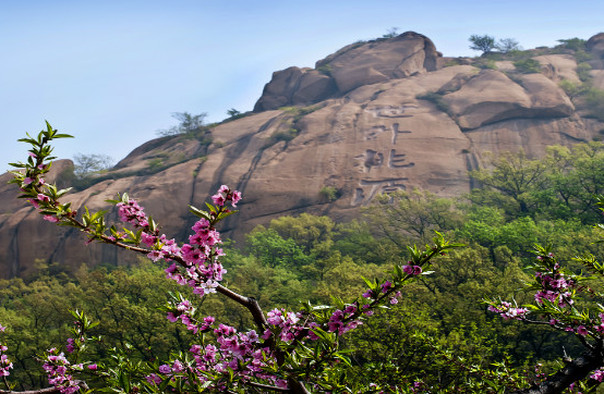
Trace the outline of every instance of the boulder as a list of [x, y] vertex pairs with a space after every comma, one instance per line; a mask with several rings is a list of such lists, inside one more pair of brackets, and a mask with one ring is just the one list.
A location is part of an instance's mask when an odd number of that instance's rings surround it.
[[593, 58], [589, 63], [593, 69], [604, 70], [604, 33], [600, 33], [593, 36], [587, 41], [586, 45], [586, 49], [592, 54]]
[[604, 33], [600, 33], [591, 37], [586, 43], [586, 49], [596, 57], [600, 58], [604, 58]]
[[543, 55], [532, 58], [536, 60], [542, 65], [543, 74], [555, 82], [558, 82], [562, 80], [567, 80], [575, 83], [579, 83], [581, 82], [576, 73], [577, 63], [574, 57], [570, 55], [558, 54], [554, 54], [550, 55]]
[[484, 125], [508, 119], [521, 118], [558, 117], [569, 116], [574, 109], [570, 100], [556, 84], [542, 74], [530, 74], [517, 76], [517, 81], [512, 80], [502, 72], [494, 70], [483, 70], [477, 75], [467, 81], [460, 89], [442, 96], [442, 102], [447, 106], [447, 110], [457, 121], [460, 127], [465, 130], [475, 129]]
[[412, 32], [407, 32], [396, 37], [352, 44], [317, 62], [315, 69], [291, 67], [274, 73], [270, 82], [266, 84], [262, 95], [255, 105], [254, 110], [256, 112], [294, 105], [308, 105], [330, 98], [341, 96], [359, 87], [406, 77], [420, 73], [437, 70], [441, 65], [442, 55], [436, 51], [434, 44], [425, 36]]
[[340, 92], [345, 93], [357, 87], [396, 78], [404, 78], [419, 73], [437, 70], [439, 56], [433, 44], [426, 36], [412, 32], [406, 32], [397, 37], [386, 40], [378, 40], [346, 51], [333, 57], [317, 62], [316, 67], [329, 66], [333, 77]]

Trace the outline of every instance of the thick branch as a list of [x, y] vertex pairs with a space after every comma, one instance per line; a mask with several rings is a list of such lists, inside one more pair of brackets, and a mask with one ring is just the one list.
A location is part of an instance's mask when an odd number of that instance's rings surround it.
[[601, 342], [596, 348], [587, 352], [581, 356], [568, 363], [565, 367], [549, 378], [546, 381], [527, 389], [516, 391], [515, 394], [555, 394], [560, 393], [574, 382], [581, 380], [588, 376], [590, 373], [604, 365], [604, 354]]
[[295, 394], [310, 394], [310, 393], [305, 387], [303, 383], [295, 379], [291, 378], [288, 379], [288, 384], [291, 392]]
[[240, 304], [249, 310], [251, 314], [256, 325], [261, 333], [265, 331], [268, 325], [266, 318], [260, 306], [255, 298], [251, 297], [246, 297], [239, 294], [231, 290], [224, 286], [219, 284], [216, 288], [216, 291], [221, 294]]
[[40, 389], [36, 390], [20, 391], [14, 391], [0, 390], [0, 394], [41, 394], [54, 393], [58, 393], [60, 392], [58, 388], [54, 387], [50, 387], [48, 388]]
[[258, 383], [250, 381], [250, 382], [245, 383], [247, 384], [254, 387], [261, 388], [265, 390], [268, 390], [282, 392], [287, 392], [290, 390], [282, 388], [270, 385]]

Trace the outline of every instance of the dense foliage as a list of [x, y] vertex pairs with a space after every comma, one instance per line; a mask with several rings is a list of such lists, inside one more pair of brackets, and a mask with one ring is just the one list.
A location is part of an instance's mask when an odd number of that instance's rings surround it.
[[[250, 232], [244, 249], [217, 248], [213, 242], [205, 252], [214, 263], [212, 275], [183, 287], [162, 278], [165, 266], [144, 261], [133, 267], [82, 268], [74, 273], [61, 272], [60, 264], [39, 262], [36, 276], [0, 281], [0, 322], [8, 328], [0, 336], [12, 363], [10, 373], [20, 390], [46, 386], [47, 378], [59, 388], [57, 363], [69, 363], [61, 351], [51, 347], [64, 343], [71, 360], [70, 373], [81, 373], [92, 391], [111, 388], [119, 392], [186, 392], [208, 390], [243, 392], [289, 391], [296, 392], [509, 392], [534, 389], [554, 393], [569, 388], [594, 391], [602, 379], [601, 332], [601, 249], [594, 241], [600, 238], [598, 201], [604, 172], [604, 145], [599, 143], [580, 144], [571, 149], [553, 146], [543, 159], [531, 160], [521, 153], [493, 158], [490, 168], [470, 174], [482, 186], [461, 200], [444, 199], [423, 191], [401, 192], [379, 197], [356, 221], [337, 224], [329, 218], [305, 214], [277, 219]], [[178, 264], [192, 268], [184, 256], [196, 248], [187, 249], [161, 237], [156, 225], [128, 195], [114, 201], [123, 220], [135, 225], [128, 231], [106, 226], [101, 214], [88, 212], [79, 220], [70, 206], [57, 201], [66, 192], [38, 182], [50, 154], [47, 142], [58, 135], [50, 127], [36, 138], [26, 139], [33, 147], [28, 163], [19, 165], [29, 171], [14, 173], [24, 195], [35, 203], [47, 219], [79, 227], [93, 241], [102, 241], [172, 261], [167, 276], [186, 284]], [[235, 192], [223, 187], [205, 212], [192, 207], [207, 231], [229, 212], [224, 203], [238, 198]], [[199, 372], [200, 360], [218, 347], [232, 358]], [[251, 308], [232, 294], [252, 296], [259, 309]], [[225, 344], [234, 342], [246, 345], [236, 353]], [[248, 365], [259, 366], [252, 374], [240, 374]], [[198, 297], [217, 290], [226, 297]], [[588, 368], [580, 369], [576, 360], [591, 360]], [[563, 367], [569, 377], [566, 381], [555, 373]], [[405, 245], [429, 243], [424, 250]], [[221, 285], [216, 274], [229, 271]], [[37, 359], [45, 361], [45, 371], [36, 367]], [[195, 225], [193, 237], [201, 235], [200, 224]], [[589, 268], [591, 275], [581, 275], [581, 266]], [[258, 318], [257, 311], [271, 310]], [[433, 257], [447, 251], [433, 264]], [[452, 249], [459, 242], [467, 246]], [[552, 246], [535, 249], [536, 244]]]

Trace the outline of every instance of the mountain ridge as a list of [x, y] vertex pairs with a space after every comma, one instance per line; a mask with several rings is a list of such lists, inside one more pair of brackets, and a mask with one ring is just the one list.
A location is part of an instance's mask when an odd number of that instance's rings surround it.
[[[291, 67], [274, 73], [252, 113], [186, 134], [157, 138], [139, 146], [106, 173], [97, 175], [85, 187], [68, 196], [76, 207], [86, 203], [91, 209], [107, 209], [106, 199], [124, 191], [136, 198], [163, 226], [163, 231], [184, 240], [195, 218], [188, 213], [187, 205], [200, 206], [223, 183], [243, 191], [240, 213], [229, 218], [222, 229], [238, 241], [252, 228], [280, 215], [307, 212], [346, 219], [356, 216], [360, 208], [369, 204], [377, 194], [417, 187], [445, 196], [457, 196], [470, 190], [468, 171], [482, 166], [484, 152], [524, 151], [531, 157], [539, 156], [552, 144], [570, 145], [600, 137], [604, 124], [585, 94], [572, 95], [571, 86], [604, 90], [604, 32], [589, 39], [584, 51], [536, 49], [509, 55], [497, 54], [475, 58], [443, 58], [428, 38], [418, 33], [408, 32], [392, 38], [351, 45], [317, 62], [315, 69]], [[125, 264], [133, 258], [96, 243], [85, 247], [79, 234], [43, 223], [31, 207], [15, 199], [14, 185], [0, 187], [0, 198], [5, 204], [0, 216], [0, 263], [5, 277], [22, 275], [32, 270], [36, 259], [59, 261], [73, 268], [82, 263]], [[70, 182], [70, 161], [56, 161], [53, 177], [64, 184]], [[113, 210], [109, 219], [118, 219]]]

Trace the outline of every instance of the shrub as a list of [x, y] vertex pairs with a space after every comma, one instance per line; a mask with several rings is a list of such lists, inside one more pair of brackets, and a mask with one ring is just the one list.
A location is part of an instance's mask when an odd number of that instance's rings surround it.
[[575, 51], [585, 50], [586, 40], [578, 38], [574, 37], [576, 38], [566, 39], [562, 39], [556, 40], [560, 43], [559, 47], [566, 49], [569, 49]]
[[425, 94], [416, 96], [417, 99], [426, 100], [431, 102], [440, 110], [444, 112], [449, 113], [449, 107], [445, 101], [443, 100], [443, 96], [440, 94], [436, 92], [430, 92]]
[[332, 202], [336, 200], [340, 197], [340, 193], [338, 189], [332, 186], [324, 186], [320, 189], [319, 193], [321, 197], [329, 202]]
[[582, 62], [577, 64], [576, 73], [580, 80], [584, 82], [588, 82], [591, 80], [591, 76], [590, 72], [592, 68], [589, 64], [585, 62]]
[[559, 85], [570, 98], [573, 98], [585, 92], [585, 88], [582, 84], [578, 83], [575, 83], [569, 80], [565, 79], [563, 79], [563, 80], [559, 82]]
[[599, 89], [595, 88], [592, 88], [587, 91], [585, 98], [589, 109], [592, 116], [604, 122], [604, 90]]
[[530, 58], [529, 59], [521, 60], [514, 62], [514, 65], [517, 71], [524, 74], [533, 73], [539, 73], [541, 70], [541, 66], [540, 64], [537, 60]]
[[187, 112], [176, 112], [171, 114], [171, 116], [179, 121], [179, 124], [168, 129], [162, 129], [157, 131], [158, 136], [169, 136], [192, 133], [200, 130], [205, 127], [205, 118], [207, 117], [207, 113], [201, 113], [197, 115], [193, 115]]

